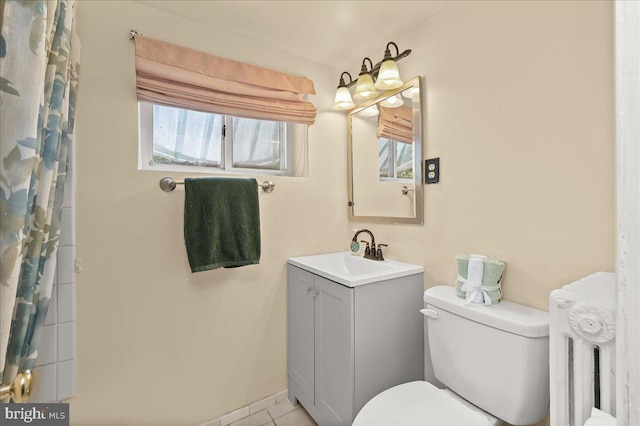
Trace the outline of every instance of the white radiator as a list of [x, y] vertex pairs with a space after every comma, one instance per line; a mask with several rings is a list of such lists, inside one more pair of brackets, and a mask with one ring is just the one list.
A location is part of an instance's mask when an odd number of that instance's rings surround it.
[[551, 426], [583, 426], [590, 415], [591, 408], [595, 407], [615, 416], [615, 321], [616, 307], [615, 274], [607, 272], [598, 272], [552, 292], [550, 296], [550, 369], [551, 378], [550, 403]]

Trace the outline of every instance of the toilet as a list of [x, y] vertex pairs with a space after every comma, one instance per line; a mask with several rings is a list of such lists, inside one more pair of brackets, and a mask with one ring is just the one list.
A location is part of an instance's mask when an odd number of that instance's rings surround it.
[[549, 318], [547, 312], [506, 301], [490, 306], [467, 304], [465, 300], [456, 296], [454, 286], [435, 286], [424, 293], [425, 308], [421, 312], [426, 316], [425, 367], [432, 365], [434, 377], [447, 388], [441, 389], [426, 381], [416, 381], [395, 386], [373, 397], [360, 411], [353, 422], [353, 426], [499, 426], [503, 421], [515, 425], [532, 425], [548, 416], [549, 402]]

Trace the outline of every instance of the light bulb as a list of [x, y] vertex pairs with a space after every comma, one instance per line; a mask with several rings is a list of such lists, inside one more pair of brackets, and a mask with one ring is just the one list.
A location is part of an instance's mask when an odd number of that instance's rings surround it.
[[403, 97], [410, 99], [411, 99], [415, 98], [413, 97], [419, 94], [419, 88], [417, 87], [412, 87], [407, 89], [402, 92]]
[[396, 64], [392, 59], [388, 59], [383, 62], [380, 68], [378, 76], [375, 85], [375, 89], [385, 90], [394, 89], [402, 86], [403, 84], [399, 74], [399, 71]]
[[367, 117], [376, 116], [380, 113], [379, 112], [377, 105], [374, 104], [369, 107], [366, 108], [357, 114], [363, 116]]
[[342, 86], [337, 88], [333, 109], [336, 110], [348, 110], [356, 106], [353, 101], [349, 90], [346, 86]]
[[358, 79], [354, 95], [355, 99], [363, 100], [372, 99], [378, 95], [378, 93], [374, 86], [373, 77], [368, 73], [361, 73]]
[[399, 94], [396, 94], [386, 99], [380, 103], [383, 106], [389, 108], [396, 108], [401, 106], [405, 103], [404, 102], [402, 98]]

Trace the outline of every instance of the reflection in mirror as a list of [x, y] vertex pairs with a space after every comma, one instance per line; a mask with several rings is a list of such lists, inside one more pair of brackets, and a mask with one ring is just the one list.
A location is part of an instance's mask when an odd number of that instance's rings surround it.
[[380, 177], [388, 180], [395, 179], [413, 179], [413, 114], [412, 107], [401, 104], [392, 108], [384, 106], [386, 101], [380, 103], [380, 114], [379, 114], [377, 135], [379, 144]]
[[394, 223], [423, 223], [421, 156], [421, 118], [419, 77], [415, 77], [398, 89], [388, 91], [350, 111], [348, 115], [349, 145], [349, 176], [350, 216], [351, 220], [365, 220]]

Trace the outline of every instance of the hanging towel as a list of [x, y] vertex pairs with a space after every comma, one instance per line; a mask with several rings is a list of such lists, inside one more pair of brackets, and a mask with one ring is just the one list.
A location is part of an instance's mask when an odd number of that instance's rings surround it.
[[199, 272], [223, 267], [227, 268], [236, 267], [259, 263], [261, 248], [259, 206], [256, 180], [237, 178], [186, 178], [185, 183], [184, 234], [188, 258], [192, 272]]

